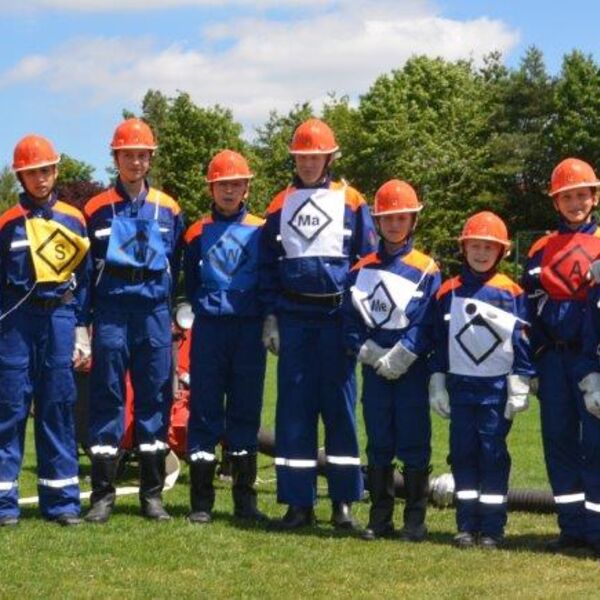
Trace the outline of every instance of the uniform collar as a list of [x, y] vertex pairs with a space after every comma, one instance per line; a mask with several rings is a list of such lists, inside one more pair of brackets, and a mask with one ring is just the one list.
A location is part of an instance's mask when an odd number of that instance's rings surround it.
[[409, 236], [405, 241], [405, 242], [395, 253], [390, 253], [386, 250], [383, 238], [380, 240], [377, 253], [381, 260], [385, 263], [389, 262], [397, 258], [403, 257], [409, 253], [413, 248], [413, 237]]
[[145, 178], [144, 185], [140, 193], [137, 197], [133, 198], [129, 195], [122, 182], [119, 176], [116, 181], [115, 188], [117, 192], [124, 200], [140, 206], [144, 203], [148, 194], [150, 187], [148, 182]]
[[19, 202], [22, 207], [33, 215], [36, 216], [41, 216], [46, 219], [52, 218], [52, 210], [57, 201], [56, 193], [52, 192], [48, 201], [41, 205], [37, 204], [26, 192], [22, 192], [19, 196]]
[[493, 268], [488, 271], [484, 273], [479, 273], [472, 270], [467, 264], [463, 264], [461, 271], [460, 278], [463, 283], [467, 285], [482, 286], [493, 277], [497, 274], [497, 269]]
[[587, 223], [581, 225], [575, 229], [570, 228], [562, 217], [560, 219], [558, 229], [559, 233], [572, 233], [594, 234], [596, 231], [598, 225], [596, 217], [592, 216], [591, 221]]
[[245, 203], [241, 203], [239, 210], [235, 213], [231, 215], [227, 216], [219, 212], [214, 203], [211, 206], [211, 213], [213, 221], [230, 222], [239, 222], [246, 216], [247, 212], [247, 208]]

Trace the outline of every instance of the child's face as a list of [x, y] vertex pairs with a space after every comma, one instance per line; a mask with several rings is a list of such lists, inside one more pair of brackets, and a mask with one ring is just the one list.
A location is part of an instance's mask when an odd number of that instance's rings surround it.
[[57, 165], [49, 165], [37, 168], [24, 170], [20, 174], [23, 186], [30, 197], [39, 200], [44, 200], [48, 198], [54, 186], [58, 172]]
[[234, 180], [225, 180], [217, 181], [211, 184], [213, 199], [218, 211], [225, 216], [230, 216], [236, 213], [239, 209], [240, 204], [244, 202], [248, 194], [248, 181], [245, 179], [236, 179]]
[[556, 208], [568, 223], [577, 226], [589, 221], [591, 217], [591, 212], [598, 203], [598, 199], [592, 188], [585, 187], [566, 190], [561, 192], [555, 196], [554, 200]]
[[385, 241], [392, 244], [401, 244], [411, 232], [413, 222], [414, 214], [410, 213], [402, 213], [398, 214], [383, 215], [378, 218], [379, 226], [381, 234]]
[[474, 271], [481, 273], [485, 273], [494, 267], [503, 249], [502, 243], [492, 241], [472, 239], [468, 239], [463, 242], [463, 252], [468, 265]]
[[121, 178], [124, 182], [133, 184], [143, 180], [146, 176], [150, 168], [151, 155], [151, 151], [146, 149], [123, 149], [115, 152], [115, 162]]
[[327, 163], [329, 159], [329, 155], [323, 154], [295, 154], [294, 157], [296, 172], [298, 176], [306, 186], [310, 186], [319, 182], [323, 175]]

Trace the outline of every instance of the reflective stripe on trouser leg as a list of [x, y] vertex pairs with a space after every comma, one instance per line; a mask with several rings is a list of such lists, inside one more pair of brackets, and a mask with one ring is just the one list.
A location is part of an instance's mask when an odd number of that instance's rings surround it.
[[585, 511], [587, 541], [596, 548], [600, 548], [600, 420], [586, 411], [582, 417], [582, 444], [584, 453], [583, 466], [583, 480], [585, 492], [585, 501], [584, 505]]
[[499, 538], [503, 536], [507, 518], [507, 507], [506, 500], [511, 462], [506, 443], [506, 439], [512, 423], [504, 418], [504, 404], [499, 405], [479, 405], [478, 410], [478, 424], [480, 452], [480, 511], [481, 533], [488, 536]]
[[[541, 355], [537, 362], [539, 377], [539, 389], [541, 424], [544, 454], [548, 475], [554, 496], [568, 496], [584, 491], [582, 476], [583, 462], [582, 464], [583, 449], [580, 441], [581, 431], [581, 415], [584, 410], [582, 397], [568, 365], [571, 361], [568, 351], [559, 353], [549, 349]], [[559, 526], [562, 532], [570, 536], [580, 538], [585, 537], [586, 515], [583, 502], [565, 502], [556, 504]]]
[[278, 362], [276, 422], [275, 426], [277, 489], [278, 502], [291, 505], [309, 507], [316, 502], [318, 397], [318, 368], [319, 356], [315, 349], [318, 341], [318, 331], [311, 328], [305, 328], [282, 317], [279, 321], [280, 337], [280, 353]]
[[357, 396], [355, 371], [356, 361], [346, 353], [343, 345], [341, 323], [333, 322], [319, 328], [319, 342], [315, 350], [319, 357], [319, 407], [325, 428], [325, 450], [327, 458], [326, 470], [328, 482], [329, 496], [333, 502], [354, 502], [362, 499], [364, 479], [361, 471], [355, 413]]
[[477, 406], [471, 405], [464, 405], [453, 403], [451, 408], [450, 431], [450, 465], [455, 484], [456, 521], [458, 531], [476, 533], [480, 531], [479, 501], [478, 503], [480, 482], [479, 471], [479, 443], [477, 429]]

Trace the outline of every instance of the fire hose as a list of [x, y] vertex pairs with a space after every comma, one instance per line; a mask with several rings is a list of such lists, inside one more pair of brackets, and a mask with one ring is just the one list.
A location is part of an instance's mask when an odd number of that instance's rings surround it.
[[[542, 490], [517, 488], [508, 491], [507, 500], [508, 510], [541, 513], [555, 513], [555, 504], [553, 496], [550, 490]], [[452, 506], [454, 498], [454, 481], [451, 474], [446, 473], [429, 479], [429, 501], [435, 506], [440, 508]], [[260, 452], [271, 457], [275, 457], [275, 441], [273, 432], [265, 429], [261, 428], [258, 437], [258, 447]], [[399, 471], [395, 471], [394, 476], [395, 496], [401, 498], [405, 498], [405, 489], [403, 476]], [[326, 469], [326, 456], [323, 450], [319, 448], [317, 460], [317, 470], [319, 475], [325, 475]], [[368, 481], [365, 476], [365, 486], [368, 490]], [[366, 467], [362, 466], [362, 470], [366, 475]]]

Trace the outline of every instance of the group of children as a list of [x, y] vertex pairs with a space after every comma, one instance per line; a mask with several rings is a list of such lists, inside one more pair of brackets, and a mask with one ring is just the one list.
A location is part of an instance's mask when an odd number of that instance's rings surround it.
[[256, 502], [257, 447], [267, 350], [278, 355], [276, 425], [277, 499], [288, 507], [283, 518], [268, 523], [277, 530], [291, 530], [315, 523], [319, 415], [324, 423], [326, 468], [334, 528], [356, 530], [351, 504], [364, 496], [356, 426], [356, 362], [363, 364], [363, 416], [367, 435], [367, 481], [371, 502], [368, 526], [360, 533], [365, 540], [394, 536], [394, 458], [402, 462], [406, 496], [401, 539], [423, 541], [431, 454], [430, 409], [450, 421], [450, 463], [455, 483], [457, 546], [495, 548], [503, 542], [510, 463], [506, 442], [514, 415], [526, 409], [533, 382], [538, 381], [545, 458], [559, 517], [560, 536], [548, 546], [551, 551], [589, 545], [600, 556], [600, 285], [600, 236], [594, 216], [600, 182], [589, 164], [569, 157], [553, 170], [549, 194], [559, 217], [559, 229], [534, 243], [523, 276], [523, 289], [497, 269], [511, 247], [506, 225], [495, 213], [480, 212], [467, 219], [458, 241], [463, 260], [461, 274], [443, 283], [435, 261], [413, 247], [421, 203], [410, 184], [393, 178], [378, 189], [371, 210], [356, 189], [332, 179], [330, 166], [339, 152], [334, 134], [323, 121], [309, 118], [296, 129], [289, 148], [296, 169], [292, 183], [274, 198], [262, 219], [246, 209], [252, 172], [243, 156], [228, 149], [216, 154], [208, 166], [206, 179], [213, 202], [210, 212], [184, 231], [181, 212], [175, 200], [148, 185], [146, 178], [156, 144], [151, 130], [140, 120], [130, 119], [118, 126], [111, 145], [119, 176], [114, 187], [87, 202], [83, 214], [57, 199], [53, 191], [59, 157], [46, 139], [30, 135], [16, 145], [14, 166], [24, 190], [17, 205], [0, 216], [0, 526], [18, 523], [17, 486], [26, 416], [34, 395], [41, 514], [66, 526], [79, 523], [79, 492], [72, 412], [75, 395], [71, 365], [88, 358], [91, 329], [92, 365], [89, 424], [93, 490], [88, 522], [107, 522], [115, 501], [114, 483], [123, 428], [124, 376], [129, 369], [135, 394], [135, 426], [140, 458], [140, 497], [143, 515], [156, 521], [170, 518], [161, 502], [170, 400], [171, 344], [170, 306], [182, 250], [185, 290], [195, 315], [192, 334], [188, 451], [192, 524], [212, 521], [217, 443], [225, 439], [232, 466], [234, 513], [240, 520], [267, 521]]

